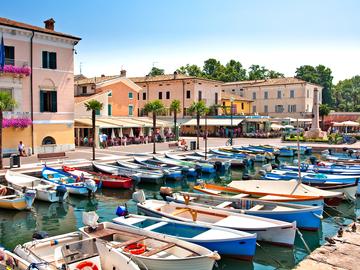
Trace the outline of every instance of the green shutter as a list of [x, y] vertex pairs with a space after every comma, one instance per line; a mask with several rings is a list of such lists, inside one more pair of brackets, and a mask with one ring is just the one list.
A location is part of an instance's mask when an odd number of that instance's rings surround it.
[[96, 115], [100, 115], [100, 110], [96, 110], [95, 113]]
[[112, 105], [110, 104], [108, 104], [108, 116], [111, 116], [112, 114]]
[[44, 112], [44, 95], [45, 95], [44, 91], [40, 90], [40, 112]]
[[51, 112], [57, 112], [57, 91], [51, 91]]
[[50, 52], [49, 55], [49, 68], [54, 69], [58, 68], [57, 67], [56, 58], [56, 52]]
[[45, 51], [43, 51], [42, 54], [42, 67], [44, 68], [48, 68], [48, 64], [46, 63], [48, 63], [47, 59], [48, 53]]

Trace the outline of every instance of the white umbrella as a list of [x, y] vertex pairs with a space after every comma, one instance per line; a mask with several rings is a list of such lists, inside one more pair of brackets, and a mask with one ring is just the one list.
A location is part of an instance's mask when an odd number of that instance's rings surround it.
[[274, 130], [279, 130], [285, 128], [281, 125], [277, 124], [273, 123], [274, 124], [271, 124], [270, 128]]
[[123, 132], [122, 128], [120, 128], [119, 135], [120, 138], [124, 137], [123, 136]]
[[153, 129], [149, 128], [148, 135], [150, 138], [152, 135], [152, 130]]
[[129, 137], [132, 138], [130, 137], [134, 137], [134, 133], [132, 128], [131, 127]]
[[295, 127], [292, 125], [285, 125], [284, 128], [293, 129]]
[[140, 128], [139, 137], [144, 137], [143, 130], [143, 128]]
[[114, 128], [112, 128], [111, 136], [111, 140], [112, 139], [116, 138]]
[[161, 127], [160, 132], [160, 136], [163, 137], [164, 137], [164, 127]]

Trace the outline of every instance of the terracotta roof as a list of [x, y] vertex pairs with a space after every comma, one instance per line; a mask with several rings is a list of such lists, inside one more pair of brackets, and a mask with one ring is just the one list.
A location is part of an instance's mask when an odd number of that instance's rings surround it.
[[[224, 83], [223, 86], [231, 85], [235, 85], [244, 84], [245, 87], [257, 86], [265, 86], [276, 85], [295, 84], [299, 84], [308, 83], [308, 82], [305, 81], [301, 79], [299, 79], [295, 77], [288, 77], [284, 78], [278, 78], [261, 80], [243, 81], [234, 82]], [[319, 86], [321, 89], [321, 86], [313, 83], [309, 83], [309, 84], [311, 84]]]
[[82, 74], [77, 74], [79, 75], [74, 75], [74, 82], [76, 82], [83, 79], [84, 79], [88, 78]]
[[240, 101], [244, 101], [253, 102], [253, 100], [243, 97], [239, 96], [241, 95], [232, 94], [224, 92], [222, 92], [221, 95], [221, 99], [228, 100], [232, 97], [234, 98], [234, 100]]
[[222, 84], [223, 86], [234, 85], [239, 85], [254, 84], [261, 82], [263, 82], [266, 80], [246, 80], [242, 81], [228, 82]]
[[96, 93], [88, 95], [75, 96], [74, 98], [75, 100], [75, 104], [83, 102], [89, 100], [93, 99], [98, 96], [102, 95], [106, 93], [106, 94], [110, 92], [110, 90], [104, 91], [106, 90], [101, 90], [103, 91], [100, 91]]
[[[130, 77], [129, 79], [136, 83], [149, 82], [163, 81], [167, 81], [174, 80], [174, 74], [166, 74], [164, 75], [153, 76], [135, 77]], [[220, 83], [218, 84], [222, 83], [221, 81], [213, 80], [205, 78], [200, 77], [190, 76], [182, 74], [177, 74], [176, 77], [177, 80], [192, 79], [208, 81], [217, 82]]]
[[110, 80], [120, 77], [120, 75], [115, 75], [113, 76], [104, 76], [98, 77], [86, 78], [77, 80], [76, 81], [74, 77], [75, 83], [75, 84], [80, 85], [86, 84], [90, 84], [101, 83]]
[[11, 20], [6, 18], [0, 17], [0, 25], [2, 25], [16, 28], [33, 31], [60, 36], [77, 40], [81, 40], [81, 38], [67, 34], [66, 34], [48, 29], [20, 22]]

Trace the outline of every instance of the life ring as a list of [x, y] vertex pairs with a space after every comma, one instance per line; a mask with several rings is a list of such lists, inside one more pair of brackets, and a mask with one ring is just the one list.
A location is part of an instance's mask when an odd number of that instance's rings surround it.
[[326, 165], [322, 162], [320, 162], [316, 165], [320, 166], [324, 166]]
[[139, 243], [134, 243], [136, 244], [131, 244], [125, 247], [124, 250], [126, 252], [130, 253], [134, 255], [139, 255], [145, 252], [146, 250], [146, 245]]
[[86, 270], [90, 269], [93, 270], [99, 270], [98, 266], [93, 262], [89, 261], [82, 261], [84, 262], [80, 262], [76, 267], [76, 270], [84, 270], [82, 269]]

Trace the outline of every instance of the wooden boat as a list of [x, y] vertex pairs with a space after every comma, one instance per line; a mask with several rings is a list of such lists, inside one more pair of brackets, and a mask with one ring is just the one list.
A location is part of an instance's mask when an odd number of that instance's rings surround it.
[[236, 189], [241, 193], [245, 193], [254, 195], [259, 196], [272, 195], [279, 196], [292, 197], [301, 199], [312, 198], [323, 198], [327, 204], [332, 205], [338, 205], [344, 197], [342, 192], [335, 192], [323, 190], [305, 185], [305, 184], [300, 183], [296, 180], [249, 180], [247, 181], [232, 181], [228, 186], [232, 188]]
[[66, 172], [45, 166], [43, 167], [42, 174], [43, 178], [53, 183], [57, 184], [64, 185], [70, 194], [87, 196], [92, 194], [96, 192], [97, 188], [96, 183], [92, 180], [88, 179], [82, 180], [73, 176]]
[[107, 270], [139, 270], [140, 268], [132, 261], [122, 254], [114, 251], [103, 241], [96, 239], [90, 239], [86, 238], [79, 232], [75, 232], [29, 242], [15, 247], [14, 252], [23, 259], [34, 264], [38, 270], [57, 270], [61, 269], [68, 270], [88, 269]]
[[0, 208], [14, 210], [21, 210], [30, 209], [32, 206], [35, 199], [36, 193], [34, 190], [28, 190], [23, 193], [13, 188], [0, 185]]
[[46, 180], [19, 173], [12, 171], [8, 170], [5, 175], [5, 178], [9, 186], [19, 191], [29, 190], [33, 190], [37, 193], [35, 199], [50, 202], [62, 202], [68, 197], [68, 193], [65, 186], [50, 182]]
[[238, 189], [227, 186], [222, 186], [211, 184], [202, 183], [193, 187], [194, 191], [211, 195], [218, 196], [233, 196], [237, 198], [256, 198], [267, 201], [280, 202], [290, 203], [295, 204], [302, 204], [314, 206], [324, 206], [324, 201], [322, 197], [317, 195], [313, 196], [293, 196], [289, 193], [287, 196], [283, 194], [277, 195], [279, 194], [270, 194], [265, 191], [261, 193], [253, 192], [242, 191]]
[[137, 183], [138, 182], [159, 184], [163, 182], [164, 178], [164, 174], [159, 172], [153, 172], [135, 169], [131, 169], [103, 163], [93, 162], [92, 164], [95, 169], [104, 173], [116, 175], [126, 176], [131, 177], [134, 179], [138, 179]]
[[190, 161], [187, 160], [177, 155], [174, 155], [169, 153], [165, 153], [165, 157], [167, 158], [176, 160], [182, 162], [187, 162], [183, 165], [189, 166], [187, 165], [192, 163], [195, 164], [191, 167], [196, 167], [194, 166], [200, 167], [202, 172], [207, 173], [215, 173], [216, 171], [214, 165], [206, 162]]
[[248, 154], [242, 153], [235, 153], [227, 151], [226, 151], [223, 149], [211, 149], [210, 152], [218, 156], [232, 158], [240, 159], [244, 159], [248, 157]]
[[306, 230], [318, 230], [321, 225], [323, 206], [312, 206], [275, 202], [271, 202], [257, 199], [253, 199], [244, 197], [240, 198], [232, 197], [224, 197], [202, 194], [182, 192], [178, 193], [175, 193], [165, 198], [169, 201], [174, 201], [178, 203], [182, 203], [206, 207], [213, 207], [231, 212], [246, 214], [290, 222], [296, 222], [298, 228]]
[[[214, 162], [218, 161], [231, 163], [230, 164], [230, 166], [233, 167], [244, 167], [244, 163], [243, 160], [240, 159], [230, 158], [222, 156], [218, 156], [214, 154], [208, 153], [207, 152], [207, 157], [211, 157], [209, 158]], [[204, 158], [205, 157], [205, 153], [203, 152], [197, 151], [193, 153], [194, 156], [198, 156], [202, 158]]]
[[78, 177], [86, 179], [91, 179], [95, 181], [97, 185], [107, 188], [122, 189], [128, 189], [132, 188], [133, 182], [133, 181], [130, 177], [122, 176], [118, 176], [107, 174], [99, 173], [82, 169], [65, 166], [63, 166], [63, 170], [77, 177]]
[[153, 158], [151, 159], [146, 160], [146, 163], [151, 164], [153, 164], [164, 167], [174, 167], [181, 168], [182, 172], [184, 173], [188, 176], [192, 176], [196, 177], [201, 171], [199, 167], [193, 167], [194, 164], [189, 164], [185, 165], [185, 162], [181, 162], [174, 160], [166, 158], [159, 157], [153, 156]]
[[139, 201], [137, 205], [139, 211], [149, 216], [162, 217], [188, 222], [195, 222], [200, 225], [203, 224], [216, 226], [239, 230], [250, 233], [257, 233], [257, 240], [270, 243], [271, 244], [292, 247], [294, 243], [296, 228], [296, 222], [291, 223], [243, 214], [233, 213], [226, 211], [212, 208], [181, 204], [179, 203], [154, 200]]
[[140, 164], [133, 163], [125, 161], [117, 160], [117, 164], [121, 167], [127, 168], [132, 170], [143, 171], [147, 171], [162, 174], [164, 174], [165, 177], [169, 179], [178, 180], [183, 178], [183, 174], [182, 174], [181, 170], [173, 170], [169, 169], [169, 170], [164, 169], [160, 170], [150, 169], [146, 166], [144, 166]]
[[[300, 167], [300, 171], [303, 172], [312, 172], [328, 174], [349, 175], [359, 175], [360, 177], [360, 166], [352, 166], [333, 164], [328, 165], [322, 164], [321, 166], [321, 163], [314, 165], [312, 164], [302, 163]], [[285, 164], [280, 167], [282, 169], [287, 170], [298, 171], [298, 166]]]
[[130, 214], [125, 217], [119, 217], [112, 220], [116, 223], [129, 226], [167, 235], [202, 246], [211, 250], [216, 250], [219, 254], [234, 257], [245, 260], [252, 260], [255, 253], [256, 245], [256, 234], [252, 234], [244, 232], [208, 225], [191, 223], [191, 224], [184, 222], [167, 219], [150, 217]]
[[0, 269], [9, 270], [29, 270], [30, 264], [30, 263], [21, 258], [15, 254], [7, 250], [4, 250], [0, 248]]
[[239, 147], [232, 147], [233, 151], [237, 153], [241, 153], [248, 154], [254, 161], [259, 162], [264, 162], [268, 160], [273, 160], [275, 159], [275, 155], [273, 153], [264, 151], [264, 150], [252, 147], [253, 146], [243, 146]]
[[190, 269], [209, 270], [213, 269], [215, 261], [221, 259], [218, 254], [198, 245], [194, 244], [161, 234], [154, 232], [108, 222], [99, 223], [96, 228], [86, 227], [79, 229], [85, 237], [100, 239], [107, 241], [107, 245], [115, 252], [126, 255], [136, 262], [144, 269], [155, 270], [181, 270]]

